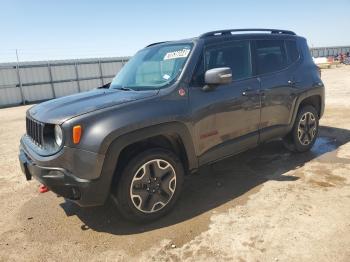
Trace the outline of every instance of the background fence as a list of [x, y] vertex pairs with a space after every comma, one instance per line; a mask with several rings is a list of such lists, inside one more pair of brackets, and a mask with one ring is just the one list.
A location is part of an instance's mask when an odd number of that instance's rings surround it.
[[34, 62], [6, 63], [0, 64], [0, 107], [4, 107], [41, 101], [64, 96], [71, 94], [90, 90], [110, 82], [115, 75], [129, 59], [129, 57], [119, 57], [115, 58], [91, 59], [83, 59], [65, 60], [45, 62]]
[[350, 46], [336, 46], [332, 47], [325, 47], [311, 48], [310, 51], [313, 57], [317, 58], [318, 57], [324, 57], [333, 56], [341, 54], [345, 54], [349, 52], [350, 52]]
[[[41, 101], [64, 96], [79, 92], [87, 91], [110, 82], [115, 75], [129, 59], [129, 57], [113, 57], [115, 58], [77, 59], [43, 62], [0, 63], [0, 108], [9, 106], [29, 103]], [[333, 47], [311, 48], [310, 51], [313, 57], [317, 57], [330, 56], [350, 52], [350, 46]]]

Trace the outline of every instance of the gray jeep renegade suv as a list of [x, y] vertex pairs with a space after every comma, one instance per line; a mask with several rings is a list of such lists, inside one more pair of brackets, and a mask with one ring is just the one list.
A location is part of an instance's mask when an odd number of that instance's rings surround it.
[[154, 43], [139, 51], [119, 72], [110, 85], [87, 92], [45, 102], [28, 109], [26, 117], [27, 133], [21, 138], [19, 159], [22, 169], [29, 181], [33, 176], [52, 191], [83, 206], [102, 205], [110, 195], [122, 214], [127, 218], [137, 221], [150, 221], [166, 214], [173, 206], [180, 194], [185, 175], [195, 172], [199, 167], [238, 153], [273, 138], [282, 138], [286, 146], [296, 152], [303, 152], [312, 148], [318, 133], [318, 122], [324, 111], [324, 88], [318, 69], [312, 59], [305, 39], [290, 31], [270, 29], [239, 29], [209, 32], [195, 38], [177, 41]]

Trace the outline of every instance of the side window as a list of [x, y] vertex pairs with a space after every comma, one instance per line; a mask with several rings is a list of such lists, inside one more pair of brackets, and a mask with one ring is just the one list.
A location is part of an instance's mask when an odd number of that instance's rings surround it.
[[295, 62], [299, 59], [300, 55], [297, 46], [296, 41], [292, 40], [285, 40], [286, 48], [289, 60], [289, 64], [291, 64]]
[[250, 41], [237, 41], [232, 43], [221, 46], [210, 47], [206, 49], [205, 54], [205, 70], [222, 67], [230, 67], [232, 71], [233, 80], [238, 80], [250, 77], [252, 76], [251, 56], [250, 47]]
[[192, 78], [192, 86], [204, 86], [204, 77], [205, 71], [215, 68], [224, 67], [230, 67], [232, 71], [233, 80], [238, 80], [250, 77], [252, 76], [251, 54], [249, 41], [237, 41], [232, 43], [213, 46], [206, 48], [205, 52], [198, 64], [195, 70], [194, 74]]
[[287, 60], [286, 53], [284, 47], [284, 40], [257, 40], [256, 43], [256, 52], [257, 74], [263, 74], [273, 72], [281, 70], [287, 66]]

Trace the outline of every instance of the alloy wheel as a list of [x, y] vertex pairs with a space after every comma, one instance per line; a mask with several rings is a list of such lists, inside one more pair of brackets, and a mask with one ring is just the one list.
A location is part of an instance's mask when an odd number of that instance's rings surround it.
[[161, 159], [154, 159], [143, 164], [135, 173], [130, 187], [130, 195], [133, 205], [140, 211], [146, 213], [151, 213], [159, 211], [167, 205], [173, 196], [176, 188], [176, 173], [173, 166], [168, 161]]
[[316, 134], [317, 130], [317, 124], [316, 119], [313, 113], [309, 112], [305, 112], [300, 119], [298, 126], [298, 138], [301, 144], [305, 146], [309, 145], [313, 140]]

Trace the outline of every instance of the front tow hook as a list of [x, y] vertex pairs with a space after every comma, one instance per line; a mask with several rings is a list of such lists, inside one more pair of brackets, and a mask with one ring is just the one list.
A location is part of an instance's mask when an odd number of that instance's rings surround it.
[[42, 184], [41, 186], [40, 184], [39, 191], [41, 193], [45, 193], [49, 191], [49, 188], [46, 186]]

